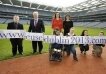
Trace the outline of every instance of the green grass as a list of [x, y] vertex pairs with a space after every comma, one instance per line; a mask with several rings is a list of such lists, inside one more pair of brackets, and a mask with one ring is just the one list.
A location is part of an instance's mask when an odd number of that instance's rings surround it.
[[[12, 49], [11, 51], [11, 45], [9, 39], [1, 39], [0, 42], [0, 60], [9, 59], [9, 58], [13, 58], [15, 57], [12, 57], [12, 51], [11, 53]], [[87, 28], [79, 27], [75, 27], [75, 31], [76, 35], [80, 35], [83, 29], [88, 29], [89, 35], [93, 36], [94, 35], [95, 36], [96, 34], [97, 36], [100, 31], [104, 31], [104, 33], [106, 33], [106, 29], [92, 28]], [[32, 48], [31, 41], [25, 40], [23, 42], [23, 47], [24, 51], [23, 56], [33, 55], [32, 54]], [[46, 29], [45, 34], [52, 34], [52, 31], [51, 26], [46, 25], [45, 31]], [[44, 45], [43, 52], [48, 52], [48, 43], [43, 43]], [[1, 24], [0, 25], [0, 29], [6, 29], [7, 25]], [[27, 31], [29, 26], [28, 25], [24, 25], [24, 29]], [[15, 58], [18, 57], [20, 57], [18, 54]]]

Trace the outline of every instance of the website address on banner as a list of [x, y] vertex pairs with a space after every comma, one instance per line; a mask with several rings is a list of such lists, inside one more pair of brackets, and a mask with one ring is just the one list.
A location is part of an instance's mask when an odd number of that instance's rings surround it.
[[49, 35], [45, 35], [42, 33], [35, 33], [27, 32], [23, 30], [0, 30], [0, 39], [16, 38], [23, 38], [27, 40], [36, 41], [43, 41], [48, 43], [52, 43], [67, 44], [106, 44], [106, 36], [61, 36]]

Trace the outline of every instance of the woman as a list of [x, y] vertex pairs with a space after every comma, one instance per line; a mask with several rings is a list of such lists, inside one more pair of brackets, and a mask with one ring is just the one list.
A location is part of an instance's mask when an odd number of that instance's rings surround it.
[[[66, 47], [68, 57], [72, 51], [73, 57], [73, 59], [77, 61], [78, 61], [76, 53], [75, 46], [74, 44], [67, 44], [66, 46], [65, 44]], [[75, 36], [74, 29], [74, 27], [73, 27], [71, 28], [70, 29], [70, 30], [68, 34], [66, 35], [69, 36]]]
[[[89, 49], [89, 45], [87, 44], [81, 44], [79, 45], [81, 53], [85, 52], [83, 53], [86, 54], [86, 50], [87, 52]], [[81, 36], [88, 36], [88, 30], [83, 30]]]
[[[93, 54], [98, 57], [101, 57], [102, 52], [103, 48], [104, 46], [105, 48], [105, 44], [95, 44], [94, 43], [93, 48], [92, 54]], [[102, 30], [99, 34], [99, 36], [104, 36], [104, 32]]]
[[59, 13], [57, 13], [59, 12], [55, 13], [55, 16], [52, 20], [52, 28], [54, 32], [55, 29], [59, 29], [57, 30], [62, 31], [63, 25], [63, 23], [62, 18], [61, 18]]
[[64, 36], [68, 34], [66, 33], [69, 33], [70, 28], [73, 27], [73, 23], [70, 19], [70, 15], [66, 15], [65, 17], [65, 21], [63, 23], [64, 35]]
[[[65, 37], [69, 32], [72, 27], [73, 27], [73, 23], [70, 19], [70, 15], [66, 15], [65, 18], [64, 22], [63, 23], [64, 35]], [[67, 52], [67, 56], [70, 55], [70, 52], [68, 52], [67, 51], [66, 47], [67, 49], [67, 45], [64, 45], [64, 51], [66, 51]]]

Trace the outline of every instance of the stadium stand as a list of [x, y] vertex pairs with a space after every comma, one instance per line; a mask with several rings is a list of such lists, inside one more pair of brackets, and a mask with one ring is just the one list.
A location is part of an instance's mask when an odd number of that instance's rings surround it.
[[74, 23], [75, 26], [93, 27], [100, 28], [106, 28], [106, 0], [88, 0], [84, 2], [68, 7], [64, 8], [56, 7], [49, 6], [47, 5], [43, 5], [35, 3], [23, 2], [25, 1], [17, 0], [0, 0], [0, 23], [7, 23], [12, 21], [12, 16], [15, 15], [19, 15], [21, 19], [20, 22], [23, 24], [29, 24], [29, 21], [32, 17], [32, 12], [34, 11], [38, 11], [39, 13], [39, 18], [43, 19], [46, 24], [51, 24], [50, 21], [51, 23], [52, 16], [54, 12], [60, 12], [60, 13], [62, 17], [63, 18], [65, 14], [70, 14]]
[[102, 28], [106, 28], [106, 22], [74, 22], [74, 26], [75, 26], [88, 27], [89, 27]]

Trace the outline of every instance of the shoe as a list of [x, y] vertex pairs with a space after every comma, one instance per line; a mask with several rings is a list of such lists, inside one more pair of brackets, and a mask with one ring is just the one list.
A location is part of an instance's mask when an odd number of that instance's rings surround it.
[[92, 52], [93, 56], [95, 52], [93, 50]]
[[84, 55], [86, 55], [86, 52], [84, 52]]
[[17, 55], [15, 54], [13, 54], [13, 57]]
[[22, 51], [20, 54], [19, 52], [19, 55], [23, 55]]
[[84, 51], [81, 51], [81, 55], [83, 52]]
[[67, 56], [70, 56], [70, 53], [67, 53]]
[[34, 55], [36, 52], [33, 52]]
[[16, 55], [13, 55], [14, 58]]
[[97, 55], [97, 57], [101, 57], [101, 55]]
[[40, 51], [39, 54], [42, 54]]
[[59, 62], [60, 62], [63, 60], [61, 59], [56, 60]]
[[53, 58], [51, 57], [49, 57], [49, 61], [53, 61]]
[[77, 61], [78, 61], [77, 57], [74, 57], [74, 60]]

